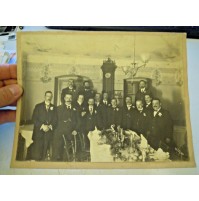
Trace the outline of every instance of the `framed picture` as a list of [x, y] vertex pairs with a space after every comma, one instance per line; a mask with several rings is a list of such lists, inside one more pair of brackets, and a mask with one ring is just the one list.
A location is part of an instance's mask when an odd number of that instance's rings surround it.
[[193, 150], [189, 111], [189, 103], [187, 81], [186, 34], [182, 33], [155, 33], [133, 32], [22, 32], [17, 34], [17, 54], [18, 82], [24, 89], [23, 97], [18, 101], [17, 110], [17, 117], [11, 166], [19, 168], [168, 168], [191, 167], [195, 166]]

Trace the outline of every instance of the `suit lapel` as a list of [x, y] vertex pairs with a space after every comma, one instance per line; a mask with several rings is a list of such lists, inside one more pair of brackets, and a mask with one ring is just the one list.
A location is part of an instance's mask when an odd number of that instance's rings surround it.
[[[48, 113], [48, 117], [50, 123], [53, 115], [53, 113], [54, 107], [51, 103], [50, 105], [47, 115]], [[50, 109], [53, 108], [52, 110]]]
[[[158, 118], [162, 116], [162, 109], [160, 109], [155, 116], [155, 118]], [[161, 114], [161, 115], [160, 116], [160, 114]]]

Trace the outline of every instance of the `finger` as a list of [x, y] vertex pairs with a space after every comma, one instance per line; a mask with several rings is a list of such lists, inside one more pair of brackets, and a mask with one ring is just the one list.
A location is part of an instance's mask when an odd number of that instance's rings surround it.
[[2, 81], [4, 82], [4, 85], [8, 85], [17, 84], [17, 80], [15, 79], [10, 79]]
[[11, 111], [13, 110], [7, 111], [1, 111], [0, 109], [0, 124], [2, 124], [8, 122], [14, 122], [16, 119], [16, 111]]
[[15, 64], [2, 64], [4, 65], [0, 65], [0, 80], [15, 79], [17, 78], [17, 65]]
[[1, 88], [0, 89], [0, 107], [6, 106], [11, 104], [17, 101], [22, 94], [23, 90], [22, 89], [19, 85], [15, 84], [13, 85], [11, 85], [5, 86]]

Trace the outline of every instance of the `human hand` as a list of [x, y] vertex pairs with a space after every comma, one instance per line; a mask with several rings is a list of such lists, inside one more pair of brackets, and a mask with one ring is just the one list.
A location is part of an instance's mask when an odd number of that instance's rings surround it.
[[49, 129], [48, 125], [44, 125], [43, 131], [46, 132], [50, 131], [49, 130]]
[[[23, 92], [22, 88], [17, 84], [17, 65], [13, 64], [15, 65], [3, 64], [5, 65], [0, 65], [0, 108], [6, 106], [14, 106], [16, 105], [16, 101], [19, 99]], [[8, 122], [14, 122], [16, 117], [16, 111], [10, 110], [0, 110], [0, 124], [2, 124]]]
[[49, 129], [48, 125], [45, 125], [43, 123], [40, 129], [41, 130], [45, 131], [43, 132], [48, 132], [49, 130]]
[[53, 130], [53, 129], [52, 125], [48, 125], [49, 130]]

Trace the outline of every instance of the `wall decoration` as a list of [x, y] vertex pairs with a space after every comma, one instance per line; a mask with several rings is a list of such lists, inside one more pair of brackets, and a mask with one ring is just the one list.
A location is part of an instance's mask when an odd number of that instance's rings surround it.
[[44, 83], [46, 83], [51, 81], [52, 79], [50, 76], [50, 72], [51, 74], [50, 70], [49, 66], [50, 68], [50, 64], [45, 65], [42, 69], [42, 73], [41, 71], [42, 74], [42, 77], [39, 79]]
[[156, 69], [152, 72], [152, 79], [154, 79], [157, 87], [159, 85], [162, 83], [162, 78], [160, 70]]

